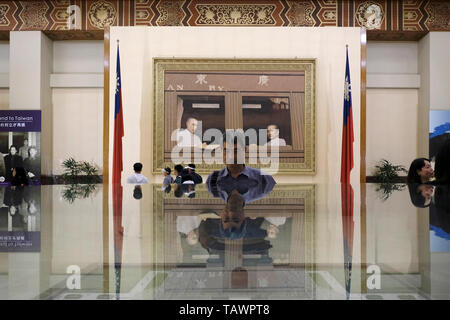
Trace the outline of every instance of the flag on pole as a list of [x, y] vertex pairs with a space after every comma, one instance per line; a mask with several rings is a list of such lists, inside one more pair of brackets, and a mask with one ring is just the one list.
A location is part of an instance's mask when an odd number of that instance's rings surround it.
[[113, 218], [114, 242], [114, 264], [116, 280], [116, 299], [120, 299], [120, 285], [121, 275], [122, 253], [123, 237], [122, 214], [123, 189], [121, 183], [121, 173], [123, 169], [122, 138], [124, 134], [121, 85], [120, 63], [119, 50], [119, 43], [117, 49], [116, 82], [115, 102], [114, 125], [113, 158], [112, 182]]
[[121, 173], [123, 169], [122, 152], [122, 137], [124, 136], [123, 113], [122, 101], [121, 82], [120, 64], [119, 47], [118, 43], [117, 48], [116, 80], [115, 102], [114, 123], [114, 130], [113, 153], [113, 161], [112, 180], [113, 184], [121, 184]]
[[342, 214], [343, 236], [344, 258], [345, 287], [346, 291], [346, 297], [348, 300], [350, 296], [352, 267], [353, 243], [354, 232], [353, 209], [354, 199], [354, 195], [352, 187], [350, 184], [341, 184], [341, 202]]
[[345, 74], [344, 97], [343, 120], [342, 142], [341, 165], [341, 174], [340, 183], [350, 183], [350, 172], [353, 167], [353, 143], [354, 139], [353, 128], [352, 107], [351, 88], [350, 74], [348, 54], [348, 46], [346, 49], [346, 69]]

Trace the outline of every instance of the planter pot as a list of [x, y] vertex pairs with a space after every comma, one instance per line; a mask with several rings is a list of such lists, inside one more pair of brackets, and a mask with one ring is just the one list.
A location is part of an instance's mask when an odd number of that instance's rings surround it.
[[61, 175], [57, 175], [55, 176], [41, 176], [41, 184], [44, 185], [54, 185], [54, 184], [58, 185], [63, 184], [97, 184], [102, 183], [103, 180], [101, 175], [89, 176], [83, 175], [81, 176], [65, 177]]
[[407, 181], [407, 177], [405, 176], [400, 176], [393, 179], [387, 182], [383, 182], [379, 180], [376, 176], [366, 176], [366, 183], [406, 183]]

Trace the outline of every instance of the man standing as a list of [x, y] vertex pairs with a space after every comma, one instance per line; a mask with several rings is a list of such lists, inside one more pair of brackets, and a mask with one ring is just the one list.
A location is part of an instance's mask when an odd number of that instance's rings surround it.
[[136, 163], [133, 165], [134, 173], [127, 178], [127, 183], [132, 184], [146, 184], [148, 183], [148, 179], [143, 175], [141, 174], [143, 166], [142, 163]]
[[29, 149], [29, 144], [28, 139], [24, 139], [23, 146], [19, 148], [19, 153], [18, 151], [19, 156], [21, 156], [24, 161], [29, 155], [28, 151]]

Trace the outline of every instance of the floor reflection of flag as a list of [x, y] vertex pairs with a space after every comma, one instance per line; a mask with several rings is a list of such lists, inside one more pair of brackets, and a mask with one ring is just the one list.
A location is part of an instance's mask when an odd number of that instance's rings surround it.
[[121, 184], [113, 184], [113, 217], [114, 239], [114, 264], [115, 274], [116, 282], [115, 280], [116, 294], [116, 298], [119, 299], [120, 295], [121, 266], [122, 260], [123, 231], [122, 220], [122, 204], [123, 188]]
[[353, 210], [354, 196], [352, 186], [349, 184], [341, 184], [341, 196], [342, 218], [343, 231], [344, 253], [344, 266], [345, 278], [346, 298], [349, 299], [350, 295], [352, 266], [353, 244], [354, 225], [353, 218]]

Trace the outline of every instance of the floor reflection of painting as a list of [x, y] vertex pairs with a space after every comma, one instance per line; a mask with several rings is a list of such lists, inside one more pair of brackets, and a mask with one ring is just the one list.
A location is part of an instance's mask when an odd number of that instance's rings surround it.
[[[154, 237], [165, 244], [153, 259], [163, 265], [168, 275], [167, 280], [158, 294], [173, 297], [191, 290], [193, 295], [200, 295], [203, 290], [238, 290], [258, 287], [262, 294], [271, 292], [289, 282], [288, 290], [294, 290], [298, 296], [305, 297], [312, 293], [310, 279], [306, 274], [312, 267], [314, 221], [313, 216], [314, 186], [288, 186], [276, 185], [272, 192], [265, 198], [245, 204], [244, 211], [245, 218], [241, 226], [226, 235], [220, 226], [222, 222], [220, 213], [224, 208], [225, 203], [223, 199], [211, 197], [203, 184], [196, 187], [196, 199], [179, 198], [161, 191], [155, 186], [154, 193], [154, 210], [161, 213], [154, 217], [164, 225], [164, 231], [156, 231]], [[294, 273], [289, 271], [292, 266], [296, 268]]]

